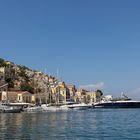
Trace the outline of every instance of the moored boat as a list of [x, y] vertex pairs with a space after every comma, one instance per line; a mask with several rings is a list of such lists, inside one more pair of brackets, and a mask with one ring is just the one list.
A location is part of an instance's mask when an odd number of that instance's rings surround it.
[[24, 112], [32, 112], [36, 113], [37, 112], [41, 112], [42, 111], [42, 107], [40, 106], [28, 106], [28, 107], [23, 109]]
[[68, 105], [52, 105], [54, 106], [50, 105], [44, 104], [42, 105], [41, 106], [43, 111], [53, 112], [62, 111], [66, 111], [70, 109], [66, 106]]
[[74, 103], [67, 106], [69, 107], [67, 108], [80, 110], [85, 110], [91, 108], [93, 108], [93, 105], [92, 104], [78, 103]]
[[50, 111], [54, 112], [59, 111], [63, 111], [74, 110], [72, 109], [77, 110], [85, 110], [91, 108], [93, 108], [93, 104], [78, 103], [72, 102], [68, 102], [64, 104], [54, 105], [48, 105], [50, 104], [46, 105], [48, 104], [41, 105], [42, 109], [45, 111]]
[[0, 113], [20, 113], [21, 112], [21, 108], [18, 108], [13, 106], [9, 106], [5, 104], [0, 103]]
[[94, 103], [94, 107], [97, 108], [140, 108], [140, 101], [137, 101], [129, 100], [127, 101], [103, 101], [96, 103]]

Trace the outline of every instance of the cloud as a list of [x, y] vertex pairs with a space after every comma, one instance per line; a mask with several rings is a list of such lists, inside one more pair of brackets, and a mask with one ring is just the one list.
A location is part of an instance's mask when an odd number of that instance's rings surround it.
[[82, 85], [78, 87], [89, 91], [94, 91], [100, 89], [100, 90], [104, 89], [104, 83], [102, 82], [94, 84]]
[[131, 98], [140, 100], [140, 88], [137, 88], [133, 90], [129, 92], [128, 91], [128, 96], [133, 97]]
[[134, 94], [140, 94], [140, 88], [138, 88], [134, 90], [131, 92]]

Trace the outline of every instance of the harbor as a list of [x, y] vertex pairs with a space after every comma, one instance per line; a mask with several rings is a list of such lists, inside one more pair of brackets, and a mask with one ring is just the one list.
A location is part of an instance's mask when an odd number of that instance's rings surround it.
[[73, 84], [68, 84], [60, 79], [57, 71], [57, 76], [49, 75], [40, 71], [35, 71], [25, 66], [14, 64], [13, 62], [7, 61], [3, 59], [0, 59], [0, 113], [10, 113], [33, 112], [54, 112], [74, 110], [81, 110], [105, 108], [132, 108], [140, 108], [140, 101], [134, 100], [128, 97], [125, 93], [118, 94], [118, 97], [114, 97], [111, 95], [105, 95], [101, 89], [92, 90], [85, 87], [78, 87]]
[[50, 112], [62, 112], [83, 110], [89, 110], [93, 111], [96, 109], [126, 109], [126, 108], [130, 109], [135, 108], [139, 108], [140, 110], [140, 101], [138, 101], [132, 100], [125, 96], [121, 98], [116, 99], [115, 97], [113, 100], [112, 96], [108, 95], [109, 96], [103, 96], [102, 94], [101, 98], [102, 99], [97, 101], [99, 102], [94, 102], [86, 104], [87, 103], [84, 103], [68, 102], [61, 104], [41, 104], [39, 105], [27, 103], [0, 103], [0, 113], [20, 113], [24, 112], [33, 113]]
[[42, 0], [1, 0], [0, 3], [0, 140], [140, 140], [140, 81], [139, 77], [140, 73], [140, 0]]

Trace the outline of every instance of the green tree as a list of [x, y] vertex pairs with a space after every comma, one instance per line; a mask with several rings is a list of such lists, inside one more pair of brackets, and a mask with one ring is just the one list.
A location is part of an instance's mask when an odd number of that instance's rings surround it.
[[0, 63], [3, 63], [4, 61], [4, 59], [0, 58]]
[[0, 67], [6, 67], [7, 65], [5, 61], [3, 60], [5, 59], [0, 58]]
[[103, 92], [101, 90], [97, 90], [96, 93], [100, 93], [101, 97], [103, 94]]
[[22, 83], [20, 87], [21, 87], [21, 91], [27, 91], [31, 93], [33, 93], [34, 89], [33, 88], [30, 84], [26, 83]]
[[8, 88], [14, 88], [14, 83], [12, 79], [13, 78], [7, 77], [5, 77], [6, 84], [7, 82], [8, 84]]

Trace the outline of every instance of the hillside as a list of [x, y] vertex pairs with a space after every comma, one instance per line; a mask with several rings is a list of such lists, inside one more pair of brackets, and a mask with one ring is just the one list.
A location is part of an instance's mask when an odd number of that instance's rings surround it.
[[25, 66], [19, 65], [14, 64], [13, 62], [7, 61], [1, 58], [0, 59], [0, 72], [1, 80], [0, 78], [1, 83], [0, 84], [8, 83], [8, 86], [9, 90], [13, 90], [18, 91], [18, 90], [23, 91], [28, 91], [32, 93], [43, 93], [48, 91], [48, 86], [51, 85], [55, 85], [57, 80], [54, 76], [50, 76], [41, 72], [37, 71], [35, 71]]

